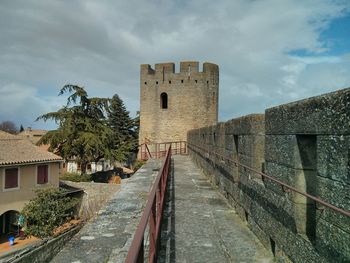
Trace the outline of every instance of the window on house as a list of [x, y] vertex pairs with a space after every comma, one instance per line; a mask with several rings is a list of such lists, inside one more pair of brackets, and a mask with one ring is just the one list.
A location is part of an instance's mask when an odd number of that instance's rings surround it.
[[44, 184], [48, 183], [48, 165], [39, 165], [37, 168], [37, 184]]
[[163, 109], [167, 109], [168, 107], [168, 97], [167, 93], [163, 92], [163, 94], [162, 92], [160, 96], [161, 102], [161, 108]]
[[4, 182], [5, 189], [18, 188], [19, 186], [19, 169], [17, 168], [8, 168], [10, 169], [5, 169], [5, 184]]

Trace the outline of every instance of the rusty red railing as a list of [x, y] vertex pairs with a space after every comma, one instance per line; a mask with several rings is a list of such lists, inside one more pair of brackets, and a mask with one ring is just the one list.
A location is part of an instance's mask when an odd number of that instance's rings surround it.
[[147, 160], [151, 158], [160, 158], [165, 156], [168, 149], [170, 145], [172, 150], [172, 155], [185, 154], [187, 154], [187, 142], [185, 141], [170, 141], [172, 142], [152, 143], [146, 144], [146, 143], [139, 145], [139, 157], [143, 160]]
[[[323, 206], [339, 213], [348, 217], [350, 217], [350, 212], [333, 205], [315, 196], [309, 194], [305, 192], [299, 190], [277, 179], [262, 172], [256, 170], [252, 168], [237, 161], [222, 155], [215, 152], [209, 151], [206, 149], [200, 146], [191, 143], [187, 143], [188, 147], [190, 148], [194, 147], [199, 149], [205, 152], [208, 152], [208, 154], [212, 154], [220, 158], [229, 162], [231, 162], [237, 167], [241, 167], [259, 175], [264, 179], [267, 179], [275, 183], [281, 187], [284, 192], [287, 192], [292, 191], [297, 193], [314, 201], [316, 205], [315, 205], [317, 209], [317, 204], [317, 203]], [[324, 208], [318, 208], [318, 209], [322, 210]]]
[[139, 145], [139, 154], [140, 154], [139, 158], [142, 160], [147, 160], [151, 158], [153, 158], [151, 153], [147, 144], [143, 143], [144, 144]]
[[141, 219], [134, 236], [133, 240], [129, 249], [127, 257], [125, 262], [127, 263], [144, 262], [145, 250], [144, 241], [145, 237], [145, 233], [147, 225], [149, 225], [149, 249], [148, 253], [149, 262], [157, 262], [157, 254], [159, 246], [160, 230], [166, 190], [167, 183], [167, 179], [170, 172], [171, 166], [171, 154], [172, 156], [171, 144], [166, 153], [164, 161], [162, 167], [157, 176], [154, 183], [149, 195], [146, 206], [143, 212]]

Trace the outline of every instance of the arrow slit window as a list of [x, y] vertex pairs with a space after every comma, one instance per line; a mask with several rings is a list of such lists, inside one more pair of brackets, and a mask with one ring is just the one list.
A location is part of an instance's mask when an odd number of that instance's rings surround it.
[[162, 92], [160, 96], [161, 104], [161, 109], [167, 109], [168, 107], [168, 97], [167, 93], [163, 92], [163, 94]]

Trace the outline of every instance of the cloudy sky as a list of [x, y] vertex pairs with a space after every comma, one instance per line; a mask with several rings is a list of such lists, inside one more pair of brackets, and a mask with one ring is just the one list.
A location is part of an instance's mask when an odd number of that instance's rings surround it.
[[55, 127], [52, 123], [35, 122], [36, 117], [44, 113], [57, 110], [66, 102], [66, 97], [57, 96], [59, 89], [68, 83], [84, 86], [91, 96], [110, 97], [117, 92], [133, 116], [139, 108], [139, 65], [144, 63], [175, 62], [178, 71], [179, 61], [192, 60], [213, 62], [220, 66], [220, 93], [219, 120], [225, 120], [255, 112], [263, 112], [265, 108], [350, 86], [350, 1], [312, 0], [152, 0], [107, 0], [103, 1], [79, 0], [56, 1], [34, 0], [0, 0], [0, 121], [11, 120], [20, 125], [48, 129]]

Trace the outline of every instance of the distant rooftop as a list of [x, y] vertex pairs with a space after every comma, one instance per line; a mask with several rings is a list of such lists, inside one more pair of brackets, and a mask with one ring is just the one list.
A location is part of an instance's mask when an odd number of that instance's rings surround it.
[[48, 132], [47, 130], [33, 129], [30, 127], [27, 128], [22, 131], [23, 132], [18, 133], [18, 136], [25, 138], [29, 140], [34, 144], [36, 144], [41, 138], [44, 135]]

